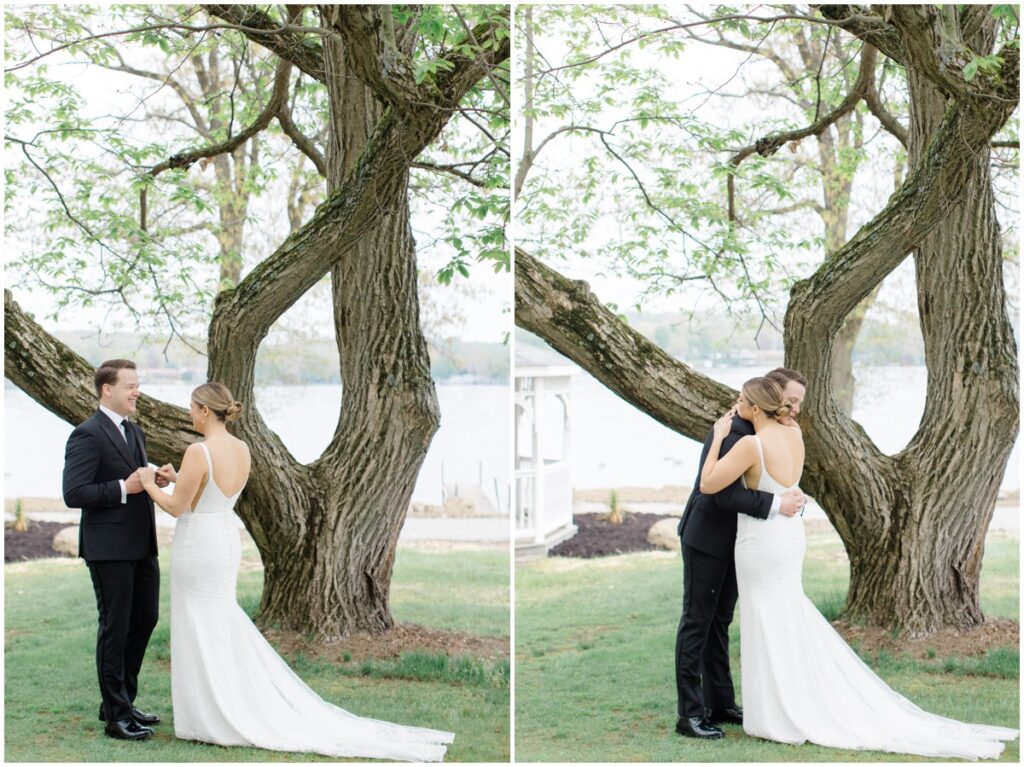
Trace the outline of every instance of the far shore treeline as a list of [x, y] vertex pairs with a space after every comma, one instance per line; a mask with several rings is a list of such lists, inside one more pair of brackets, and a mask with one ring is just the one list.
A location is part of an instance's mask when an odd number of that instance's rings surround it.
[[[55, 332], [56, 337], [94, 365], [113, 357], [130, 357], [146, 372], [149, 383], [198, 382], [205, 379], [207, 365], [205, 356], [176, 338], [165, 348], [166, 340], [141, 338], [127, 333], [114, 333], [98, 336], [95, 331], [69, 331]], [[321, 339], [289, 334], [288, 338], [262, 343], [257, 358], [255, 376], [257, 385], [340, 384], [337, 349], [333, 339]], [[507, 384], [509, 375], [509, 348], [500, 342], [467, 342], [456, 340], [430, 342], [431, 373], [436, 382], [455, 378], [458, 382]], [[204, 348], [199, 341], [189, 341], [200, 351]]]

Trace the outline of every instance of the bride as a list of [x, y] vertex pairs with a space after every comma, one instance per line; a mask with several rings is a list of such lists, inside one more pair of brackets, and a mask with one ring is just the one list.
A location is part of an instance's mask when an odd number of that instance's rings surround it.
[[236, 584], [241, 555], [239, 524], [233, 508], [249, 477], [251, 461], [247, 445], [227, 432], [226, 422], [238, 418], [242, 407], [223, 384], [210, 381], [192, 392], [190, 413], [194, 427], [205, 438], [186, 450], [178, 473], [169, 464], [158, 471], [175, 484], [172, 495], [159, 490], [152, 467], [139, 470], [144, 489], [162, 509], [178, 519], [171, 553], [171, 651], [172, 700], [176, 737], [228, 746], [253, 746], [271, 750], [320, 753], [328, 756], [440, 762], [455, 735], [444, 731], [404, 726], [357, 716], [321, 699], [287, 666], [236, 603]]
[[[1017, 738], [1018, 730], [962, 723], [925, 712], [891, 689], [855, 654], [802, 592], [801, 573], [805, 549], [805, 533], [801, 518], [771, 515], [766, 521], [739, 514], [735, 558], [739, 598], [744, 731], [749, 735], [792, 744], [808, 741], [827, 747], [876, 750], [933, 757], [997, 758], [1004, 749], [1002, 741]], [[715, 423], [713, 440], [701, 476], [700, 491], [715, 493], [743, 476], [746, 487], [781, 494], [798, 486], [803, 467], [804, 449], [800, 428], [778, 422], [789, 415], [790, 405], [784, 402], [781, 389], [773, 380], [761, 377], [746, 381], [734, 409]], [[755, 435], [744, 437], [720, 460], [719, 450], [736, 412], [754, 425]]]

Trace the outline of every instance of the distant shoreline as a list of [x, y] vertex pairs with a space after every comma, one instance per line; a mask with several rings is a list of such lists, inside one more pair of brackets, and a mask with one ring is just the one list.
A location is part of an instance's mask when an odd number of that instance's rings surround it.
[[[491, 378], [462, 374], [457, 374], [451, 376], [433, 378], [434, 384], [485, 386], [508, 386], [508, 378]], [[256, 388], [276, 386], [286, 387], [341, 386], [341, 379], [334, 381], [291, 382], [282, 380], [276, 381], [260, 381], [256, 382]], [[189, 379], [168, 377], [142, 377], [142, 386], [191, 386], [198, 385], [198, 379]], [[5, 378], [4, 385], [7, 390], [23, 391], [18, 386]]]
[[[573, 492], [573, 500], [575, 504], [590, 503], [607, 503], [612, 491], [616, 492], [617, 502], [622, 503], [630, 503], [645, 504], [649, 503], [685, 505], [692, 491], [689, 485], [666, 485], [658, 488], [646, 487], [626, 486], [614, 488], [576, 488]], [[1019, 506], [1020, 498], [1020, 489], [1000, 490], [996, 503], [997, 507]]]

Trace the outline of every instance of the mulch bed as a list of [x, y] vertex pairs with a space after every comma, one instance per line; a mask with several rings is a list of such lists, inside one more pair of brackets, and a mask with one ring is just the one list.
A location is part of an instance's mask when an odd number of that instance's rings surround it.
[[356, 633], [334, 642], [319, 642], [299, 633], [274, 629], [263, 629], [265, 635], [282, 653], [311, 655], [335, 664], [370, 659], [396, 659], [406, 653], [417, 652], [434, 655], [469, 656], [484, 660], [495, 661], [509, 657], [509, 638], [476, 635], [465, 632], [436, 629], [407, 623], [397, 625], [382, 634]]
[[64, 523], [29, 521], [27, 530], [23, 532], [14, 531], [11, 524], [5, 524], [4, 555], [4, 563], [26, 561], [35, 559], [68, 556], [56, 553], [52, 547], [53, 538], [61, 530], [70, 525]]
[[667, 515], [632, 512], [626, 512], [624, 521], [618, 525], [607, 522], [607, 513], [574, 514], [573, 519], [578, 528], [576, 535], [549, 550], [549, 556], [588, 558], [643, 551], [664, 550], [648, 543], [647, 534], [651, 526], [663, 519], [674, 518]]
[[981, 625], [968, 630], [944, 629], [922, 638], [896, 637], [889, 630], [855, 625], [841, 618], [832, 624], [848, 643], [857, 643], [862, 651], [876, 654], [883, 650], [893, 656], [907, 655], [919, 660], [937, 657], [942, 658], [983, 655], [990, 649], [1000, 647], [1019, 647], [1019, 625], [1017, 621], [1003, 618], [989, 618]]

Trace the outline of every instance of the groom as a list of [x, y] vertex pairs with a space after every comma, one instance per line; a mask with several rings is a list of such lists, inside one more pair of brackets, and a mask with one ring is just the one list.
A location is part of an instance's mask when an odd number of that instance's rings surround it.
[[[87, 562], [96, 596], [99, 620], [96, 659], [102, 703], [98, 714], [108, 736], [129, 740], [144, 740], [154, 733], [149, 726], [160, 722], [159, 717], [134, 708], [139, 673], [148, 641], [158, 619], [159, 573], [153, 500], [144, 491], [137, 473], [140, 467], [148, 466], [143, 432], [127, 418], [135, 413], [140, 384], [134, 361], [116, 359], [103, 362], [95, 372], [94, 382], [99, 402], [97, 413], [73, 430], [67, 442], [63, 478], [63, 495], [66, 506], [82, 509], [78, 553]], [[169, 481], [158, 476], [157, 484], [164, 487]]]
[[[724, 731], [715, 725], [723, 723], [742, 724], [742, 710], [738, 708], [729, 668], [728, 633], [738, 595], [733, 554], [739, 512], [765, 520], [776, 512], [794, 516], [804, 505], [804, 496], [798, 489], [779, 496], [770, 493], [746, 489], [739, 479], [724, 490], [710, 496], [699, 493], [700, 477], [714, 434], [709, 431], [700, 459], [697, 479], [678, 528], [684, 565], [683, 613], [677, 632], [675, 658], [678, 702], [676, 731], [681, 735], [704, 739], [716, 739], [724, 736]], [[806, 390], [806, 379], [797, 371], [777, 367], [765, 375], [783, 388], [783, 398], [793, 406], [792, 415], [797, 416]], [[753, 425], [737, 416], [732, 419], [731, 431], [722, 444], [719, 457], [726, 455], [741, 437], [754, 434]]]

